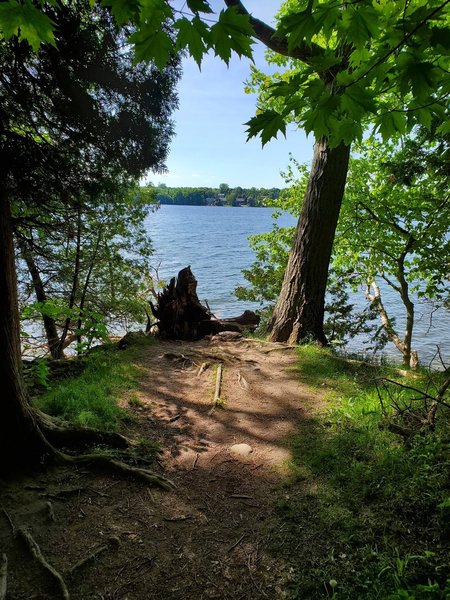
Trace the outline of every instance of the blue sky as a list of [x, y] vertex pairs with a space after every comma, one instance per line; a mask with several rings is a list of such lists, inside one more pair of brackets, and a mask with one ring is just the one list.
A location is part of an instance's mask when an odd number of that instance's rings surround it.
[[[201, 72], [192, 58], [183, 61], [183, 76], [178, 88], [179, 98], [179, 110], [174, 114], [176, 135], [172, 141], [168, 158], [166, 162], [169, 171], [167, 175], [151, 174], [147, 179], [154, 183], [164, 183], [170, 186], [205, 186], [216, 187], [221, 183], [227, 183], [232, 187], [284, 187], [280, 171], [287, 167], [290, 153], [301, 162], [310, 161], [312, 153], [312, 140], [296, 129], [294, 125], [289, 126], [286, 140], [280, 133], [278, 140], [270, 141], [263, 149], [259, 139], [255, 138], [246, 143], [245, 123], [255, 114], [256, 96], [244, 94], [244, 82], [250, 74], [249, 61], [233, 57], [228, 68], [221, 60], [210, 55], [203, 61]], [[244, 0], [244, 5], [257, 17], [271, 24], [280, 4], [280, 0]], [[256, 67], [264, 67], [264, 46], [254, 46]], [[211, 4], [215, 10], [224, 8], [223, 0], [214, 0]]]

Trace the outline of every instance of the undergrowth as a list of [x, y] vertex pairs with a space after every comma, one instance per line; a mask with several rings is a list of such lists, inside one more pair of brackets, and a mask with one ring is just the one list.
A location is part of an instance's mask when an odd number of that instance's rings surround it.
[[118, 350], [112, 346], [108, 349], [94, 350], [81, 359], [85, 367], [80, 375], [49, 384], [48, 389], [34, 399], [34, 403], [40, 410], [51, 415], [60, 417], [77, 426], [90, 427], [103, 430], [116, 430], [121, 421], [131, 418], [130, 412], [120, 407], [119, 402], [125, 393], [130, 394], [131, 406], [133, 397], [132, 392], [139, 387], [139, 380], [144, 370], [138, 363], [140, 345], [151, 343], [151, 338], [143, 338], [143, 340], [124, 350]]
[[[393, 369], [346, 361], [325, 350], [307, 346], [299, 348], [298, 377], [311, 387], [326, 391], [328, 409], [324, 414], [304, 423], [291, 440], [293, 458], [289, 467], [290, 477], [280, 492], [274, 529], [275, 551], [291, 561], [295, 574], [289, 586], [290, 597], [297, 599], [327, 597], [335, 599], [450, 599], [449, 562], [449, 520], [450, 502], [449, 419], [442, 409], [435, 432], [415, 437], [409, 443], [382, 427], [383, 418], [374, 380], [381, 376], [399, 374]], [[421, 376], [414, 375], [414, 387], [422, 386]], [[409, 377], [402, 377], [401, 382], [406, 383]]]

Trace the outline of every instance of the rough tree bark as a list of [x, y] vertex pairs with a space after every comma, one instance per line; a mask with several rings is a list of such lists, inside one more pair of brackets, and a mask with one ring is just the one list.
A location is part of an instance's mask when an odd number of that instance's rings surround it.
[[4, 186], [0, 190], [0, 350], [0, 379], [2, 386], [0, 429], [0, 473], [12, 472], [18, 465], [24, 466], [39, 462], [47, 451], [47, 444], [38, 426], [36, 418], [29, 404], [23, 380], [20, 346], [20, 334], [14, 245], [9, 203]]
[[294, 343], [304, 340], [311, 340], [323, 345], [328, 344], [323, 329], [325, 295], [330, 258], [347, 176], [350, 151], [350, 146], [342, 144], [335, 148], [330, 148], [326, 140], [316, 140], [309, 179], [281, 291], [270, 325], [270, 337], [272, 341]]

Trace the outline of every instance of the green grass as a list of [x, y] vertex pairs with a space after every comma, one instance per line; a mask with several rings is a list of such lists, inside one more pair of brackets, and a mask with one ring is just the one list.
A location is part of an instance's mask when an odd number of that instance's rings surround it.
[[[121, 421], [131, 418], [130, 413], [120, 407], [118, 403], [125, 393], [129, 393], [138, 388], [140, 378], [144, 371], [138, 361], [141, 343], [150, 343], [148, 338], [144, 338], [143, 342], [121, 351], [117, 350], [112, 346], [109, 350], [94, 351], [82, 359], [85, 364], [85, 368], [79, 376], [66, 379], [57, 383], [50, 384], [50, 388], [35, 399], [36, 406], [43, 411], [51, 415], [60, 417], [76, 425], [90, 427], [105, 430], [113, 430], [117, 429]], [[131, 393], [130, 397], [132, 405], [135, 396]]]
[[[324, 414], [304, 423], [291, 440], [293, 458], [289, 467], [290, 475], [279, 495], [273, 531], [276, 553], [289, 557], [296, 575], [290, 585], [290, 598], [378, 599], [423, 598], [450, 599], [450, 587], [445, 583], [449, 572], [449, 549], [444, 542], [450, 532], [445, 498], [449, 496], [450, 469], [448, 420], [442, 410], [440, 425], [434, 433], [416, 437], [407, 446], [402, 438], [382, 428], [383, 418], [374, 382], [376, 377], [393, 375], [394, 369], [344, 361], [325, 350], [308, 346], [299, 348], [299, 361], [296, 369], [300, 379], [314, 388], [325, 390], [329, 408]], [[420, 377], [413, 380], [415, 387], [422, 385]]]

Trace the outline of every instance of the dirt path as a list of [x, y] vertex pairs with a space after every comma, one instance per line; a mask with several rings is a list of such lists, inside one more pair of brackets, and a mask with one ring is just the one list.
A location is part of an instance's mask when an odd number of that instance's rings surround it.
[[[176, 489], [171, 493], [150, 490], [137, 483], [66, 470], [48, 471], [38, 480], [23, 481], [20, 497], [13, 488], [4, 490], [0, 530], [0, 553], [6, 550], [10, 563], [10, 599], [57, 597], [47, 574], [37, 567], [25, 549], [12, 540], [6, 513], [20, 523], [31, 524], [33, 535], [52, 564], [65, 576], [72, 599], [177, 600], [287, 598], [286, 585], [290, 578], [290, 566], [270, 554], [270, 528], [275, 496], [285, 475], [285, 466], [290, 457], [286, 439], [321, 403], [320, 398], [299, 382], [293, 371], [295, 356], [292, 351], [253, 341], [225, 341], [216, 338], [213, 342], [203, 341], [194, 344], [164, 343], [143, 348], [141, 362], [147, 373], [132, 403], [136, 418], [125, 433], [136, 438], [159, 441], [164, 449], [156, 468], [175, 483]], [[220, 406], [211, 411], [218, 364], [224, 366]], [[80, 566], [70, 575], [70, 567], [102, 544], [108, 547], [94, 560]], [[48, 502], [55, 513], [53, 521]]]

